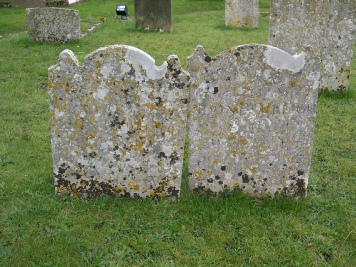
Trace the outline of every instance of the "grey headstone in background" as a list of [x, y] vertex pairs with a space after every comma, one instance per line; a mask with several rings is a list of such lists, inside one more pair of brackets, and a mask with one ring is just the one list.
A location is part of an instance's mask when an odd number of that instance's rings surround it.
[[41, 7], [45, 7], [46, 5], [46, 0], [12, 0], [11, 2], [11, 6], [14, 7], [23, 7], [30, 8]]
[[309, 56], [304, 54], [293, 56], [277, 48], [263, 45], [245, 45], [232, 48], [221, 53], [212, 59], [200, 45], [188, 60], [188, 68], [191, 78], [189, 110], [189, 186], [193, 190], [218, 193], [239, 188], [252, 195], [278, 194], [294, 196], [303, 195], [307, 188], [312, 152], [313, 133], [315, 120], [318, 83], [318, 73], [309, 72]]
[[225, 0], [225, 25], [235, 27], [245, 27], [258, 28], [258, 20], [259, 10], [258, 12], [259, 4], [259, 0]]
[[347, 90], [352, 60], [356, 26], [355, 21], [356, 17], [355, 0], [328, 1], [328, 0], [313, 1], [309, 0], [271, 0], [271, 17], [270, 24], [269, 45], [278, 47], [292, 54], [298, 53], [308, 50], [314, 55], [316, 64], [313, 70], [321, 72], [319, 90], [334, 91], [342, 91]]
[[79, 11], [75, 10], [60, 8], [54, 8], [52, 7], [48, 8], [26, 8], [26, 16], [28, 39], [43, 42], [51, 42], [62, 43], [75, 40], [79, 40], [81, 35], [80, 28], [80, 20]]
[[134, 0], [136, 25], [136, 28], [140, 29], [144, 29], [149, 31], [172, 32], [172, 0]]
[[175, 56], [170, 56], [162, 66], [157, 67], [153, 58], [137, 48], [121, 45], [102, 47], [87, 56], [81, 65], [70, 50], [65, 50], [60, 54], [58, 63], [49, 69], [49, 84], [52, 142], [52, 148], [56, 193], [87, 197], [106, 195], [149, 198], [164, 197], [178, 197], [180, 192], [186, 120], [189, 75], [181, 69], [179, 59]]

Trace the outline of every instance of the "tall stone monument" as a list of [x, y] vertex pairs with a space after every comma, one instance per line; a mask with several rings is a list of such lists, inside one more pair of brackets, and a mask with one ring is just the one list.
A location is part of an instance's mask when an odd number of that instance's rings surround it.
[[149, 31], [172, 32], [172, 0], [134, 0], [135, 10], [136, 28], [140, 29], [144, 29]]
[[277, 48], [263, 45], [246, 45], [231, 48], [211, 58], [200, 45], [188, 60], [188, 69], [191, 76], [189, 111], [189, 185], [191, 189], [205, 192], [218, 193], [238, 188], [252, 195], [282, 195], [295, 196], [304, 195], [307, 187], [312, 153], [313, 132], [316, 115], [316, 107], [318, 88], [318, 73], [311, 73], [310, 68], [314, 59], [303, 53], [293, 56]]
[[67, 194], [74, 196], [91, 197], [105, 195], [147, 198], [170, 197], [178, 197], [180, 192], [188, 92], [187, 85], [190, 76], [181, 69], [180, 62], [176, 56], [169, 56], [166, 62], [160, 67], [156, 66], [154, 59], [144, 52], [136, 48], [122, 45], [114, 45], [97, 49], [86, 57], [81, 65], [70, 50], [65, 50], [60, 54], [58, 63], [50, 68], [48, 73], [51, 117], [52, 148], [55, 184], [55, 192], [60, 195]]
[[225, 0], [225, 25], [233, 27], [247, 27], [256, 28], [258, 27], [259, 1], [257, 0]]
[[352, 0], [329, 1], [327, 0], [314, 1], [308, 0], [272, 0], [271, 5], [271, 16], [269, 41], [269, 45], [278, 47], [292, 54], [299, 53], [302, 51], [310, 50], [319, 61], [316, 61], [315, 70], [321, 73], [319, 91], [342, 91], [347, 90], [351, 68], [351, 63], [353, 55], [353, 48], [355, 39], [356, 21], [356, 1]]

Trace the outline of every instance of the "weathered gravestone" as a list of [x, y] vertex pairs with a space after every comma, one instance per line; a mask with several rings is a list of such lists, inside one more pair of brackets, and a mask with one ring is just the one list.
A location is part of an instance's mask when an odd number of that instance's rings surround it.
[[271, 19], [270, 26], [269, 45], [278, 47], [292, 54], [299, 53], [309, 49], [317, 59], [314, 69], [321, 72], [320, 90], [332, 91], [347, 90], [353, 53], [353, 48], [355, 37], [356, 1], [352, 0], [331, 1], [325, 0], [316, 1], [306, 0], [301, 1], [293, 0], [273, 0], [271, 3]]
[[75, 10], [59, 8], [54, 8], [30, 8], [26, 9], [26, 16], [28, 39], [43, 42], [56, 42], [61, 43], [70, 41], [75, 40], [79, 40], [81, 36], [80, 27], [80, 20], [79, 11]]
[[259, 0], [225, 0], [225, 25], [235, 27], [245, 27], [258, 28], [258, 14]]
[[46, 5], [46, 0], [12, 0], [11, 2], [11, 6], [14, 7], [23, 7], [30, 8], [41, 7], [45, 7]]
[[193, 190], [218, 193], [239, 188], [252, 195], [279, 194], [293, 196], [303, 195], [307, 188], [312, 152], [313, 131], [316, 114], [318, 75], [309, 71], [309, 58], [304, 53], [294, 57], [277, 48], [263, 45], [245, 45], [228, 49], [212, 59], [200, 45], [188, 60], [188, 67], [191, 77], [189, 111], [189, 186]]
[[134, 2], [135, 10], [136, 28], [141, 29], [152, 31], [168, 32], [172, 32], [172, 0], [135, 0]]
[[137, 48], [121, 45], [102, 47], [87, 56], [81, 65], [70, 50], [65, 50], [60, 54], [58, 63], [49, 69], [49, 84], [52, 142], [52, 148], [56, 193], [87, 197], [106, 195], [134, 197], [178, 197], [180, 191], [188, 91], [187, 86], [189, 75], [181, 69], [180, 62], [176, 56], [170, 56], [165, 64], [159, 67], [155, 66], [153, 58]]

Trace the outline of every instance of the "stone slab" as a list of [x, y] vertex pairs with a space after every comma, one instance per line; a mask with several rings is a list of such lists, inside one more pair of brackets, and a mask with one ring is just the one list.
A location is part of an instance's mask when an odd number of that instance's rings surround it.
[[144, 52], [134, 47], [122, 45], [112, 45], [98, 49], [86, 56], [83, 63], [79, 63], [71, 50], [65, 50], [60, 54], [58, 63], [50, 68], [48, 73], [51, 117], [52, 148], [55, 184], [55, 192], [59, 195], [68, 194], [72, 196], [93, 197], [104, 195], [123, 197], [155, 198], [166, 197], [178, 198], [180, 192], [188, 92], [187, 86], [190, 75], [181, 69], [179, 59], [172, 54], [162, 66], [156, 66], [154, 59]]
[[316, 109], [318, 82], [318, 73], [310, 72], [310, 66], [313, 62], [306, 53], [294, 56], [274, 47], [254, 44], [235, 47], [225, 51], [214, 57], [209, 57], [201, 45], [197, 47], [187, 63], [191, 78], [189, 110], [189, 185], [191, 190], [215, 193], [238, 189], [253, 195], [276, 195], [299, 196], [305, 194], [309, 177]]
[[258, 26], [259, 4], [259, 0], [225, 0], [225, 25], [233, 27], [246, 27], [257, 28]]
[[135, 10], [136, 28], [140, 29], [144, 29], [149, 31], [172, 32], [172, 0], [135, 0], [134, 2]]
[[355, 38], [356, 23], [355, 18], [356, 14], [355, 1], [351, 0], [330, 1], [326, 0], [315, 1], [307, 0], [271, 0], [271, 17], [270, 24], [269, 45], [278, 47], [292, 54], [299, 53], [302, 51], [310, 50], [317, 60], [314, 70], [321, 73], [320, 84], [319, 91], [343, 91], [347, 90], [351, 68], [351, 63], [353, 55], [353, 49]]
[[70, 41], [79, 40], [81, 35], [80, 28], [80, 20], [79, 11], [75, 10], [60, 8], [48, 7], [50, 8], [26, 8], [26, 16], [28, 39], [41, 42], [49, 42], [62, 43]]

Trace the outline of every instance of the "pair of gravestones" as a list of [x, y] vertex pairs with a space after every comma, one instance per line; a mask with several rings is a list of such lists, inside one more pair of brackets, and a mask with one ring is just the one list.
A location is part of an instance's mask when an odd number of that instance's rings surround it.
[[[122, 45], [114, 45], [101, 48], [88, 55], [81, 65], [69, 49], [61, 53], [57, 64], [49, 68], [49, 82], [53, 162], [56, 193], [87, 197], [106, 195], [149, 198], [166, 197], [178, 197], [180, 192], [185, 136], [189, 137], [189, 185], [192, 190], [216, 193], [239, 188], [252, 195], [304, 195], [308, 183], [316, 107], [318, 83], [317, 75], [311, 71], [313, 57], [304, 54], [292, 56], [277, 48], [264, 45], [246, 45], [231, 48], [214, 57], [207, 55], [202, 47], [198, 46], [188, 61], [188, 71], [182, 70], [178, 57], [172, 54], [162, 66], [155, 66], [154, 61], [148, 54], [136, 48]], [[188, 133], [185, 132], [188, 117]]]

